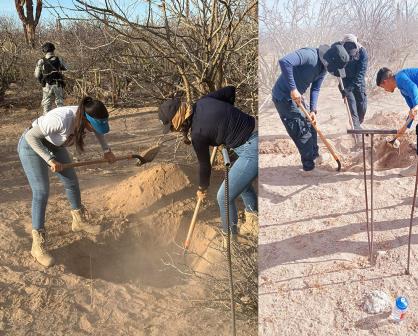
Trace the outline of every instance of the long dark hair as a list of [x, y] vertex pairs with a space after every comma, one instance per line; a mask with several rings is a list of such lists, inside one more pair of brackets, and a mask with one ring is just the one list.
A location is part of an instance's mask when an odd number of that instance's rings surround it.
[[192, 125], [192, 121], [196, 106], [194, 103], [191, 108], [192, 109], [191, 113], [187, 119], [185, 119], [181, 126], [180, 132], [182, 133], [184, 142], [185, 144], [190, 145], [191, 143], [188, 136], [189, 134], [190, 129]]
[[83, 118], [85, 112], [90, 116], [97, 119], [103, 119], [108, 118], [109, 115], [107, 109], [103, 103], [99, 100], [93, 98], [89, 96], [85, 96], [80, 102], [76, 113], [75, 122], [74, 133], [76, 149], [80, 152], [84, 152], [84, 142], [85, 128], [86, 122]]

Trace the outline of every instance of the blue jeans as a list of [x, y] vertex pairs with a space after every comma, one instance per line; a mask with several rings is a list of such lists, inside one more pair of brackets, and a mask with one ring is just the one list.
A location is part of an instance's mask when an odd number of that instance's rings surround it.
[[292, 100], [278, 100], [273, 97], [273, 101], [281, 119], [287, 131], [287, 132], [294, 142], [300, 154], [303, 167], [303, 170], [308, 171], [313, 170], [315, 166], [314, 161], [318, 156], [318, 152], [317, 135], [316, 131], [309, 121], [308, 121], [303, 113]]
[[[17, 148], [20, 160], [30, 185], [32, 192], [32, 229], [37, 230], [44, 228], [45, 218], [45, 214], [49, 193], [49, 178], [48, 173], [50, 169], [46, 162], [38, 155], [26, 141], [25, 137], [26, 130], [21, 137]], [[81, 198], [78, 180], [74, 169], [70, 168], [56, 173], [64, 186], [67, 198], [69, 201], [72, 209], [77, 209], [81, 207]], [[70, 155], [64, 147], [57, 147], [51, 151], [55, 156], [57, 161], [61, 163], [71, 163]]]
[[[234, 152], [238, 155], [238, 159], [234, 163], [229, 173], [229, 213], [231, 229], [231, 233], [238, 233], [237, 222], [238, 224], [238, 212], [236, 206], [235, 201], [240, 195], [244, 203], [246, 211], [253, 212], [258, 211], [257, 199], [257, 195], [252, 185], [252, 183], [258, 175], [258, 133], [254, 132], [244, 144], [234, 149]], [[225, 197], [225, 181], [224, 181], [218, 191], [217, 196], [222, 222], [222, 229], [224, 233], [228, 233], [228, 228], [226, 220]]]

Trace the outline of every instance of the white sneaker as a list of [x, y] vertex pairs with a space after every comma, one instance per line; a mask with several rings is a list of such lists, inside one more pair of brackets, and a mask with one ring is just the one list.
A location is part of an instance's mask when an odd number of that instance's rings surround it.
[[416, 172], [417, 166], [416, 166], [417, 164], [415, 160], [414, 163], [409, 166], [409, 167], [405, 169], [400, 171], [399, 174], [404, 177], [411, 177], [416, 176]]
[[319, 177], [328, 176], [330, 173], [327, 171], [321, 170], [317, 168], [313, 168], [315, 169], [308, 171], [302, 170], [302, 171], [301, 175], [304, 177]]
[[331, 158], [330, 154], [325, 152], [325, 153], [318, 154], [320, 155], [315, 159], [315, 163], [318, 165], [322, 165], [328, 163], [331, 159]]

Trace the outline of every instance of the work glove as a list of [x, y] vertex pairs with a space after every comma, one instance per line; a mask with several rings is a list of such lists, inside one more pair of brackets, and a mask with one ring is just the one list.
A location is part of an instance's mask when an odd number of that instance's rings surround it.
[[392, 148], [397, 149], [400, 147], [400, 142], [397, 138], [395, 139], [388, 137], [387, 136], [386, 141], [387, 145]]
[[206, 189], [202, 190], [204, 189], [198, 189], [196, 195], [199, 200], [204, 201], [207, 195], [207, 191]]
[[338, 83], [338, 88], [341, 94], [343, 99], [346, 98], [348, 93], [352, 91], [352, 89], [347, 87], [343, 89], [341, 85], [339, 84]]

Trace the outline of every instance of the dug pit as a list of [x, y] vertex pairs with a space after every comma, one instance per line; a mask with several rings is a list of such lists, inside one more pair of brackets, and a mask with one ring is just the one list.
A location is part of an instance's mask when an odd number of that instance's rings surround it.
[[[113, 216], [102, 238], [95, 242], [86, 237], [59, 248], [54, 252], [63, 263], [67, 271], [88, 279], [100, 279], [116, 283], [129, 283], [160, 288], [165, 288], [183, 284], [184, 280], [178, 271], [164, 263], [182, 264], [184, 261], [181, 247], [185, 238], [195, 205], [194, 189], [191, 185], [189, 176], [196, 172], [174, 164], [157, 163], [141, 167], [139, 172], [117, 184], [109, 190], [102, 192], [103, 203], [96, 207], [105, 207], [107, 213]], [[213, 235], [213, 229], [203, 223], [202, 218], [195, 232], [191, 248], [201, 254], [205, 252], [209, 244], [208, 237]], [[219, 216], [217, 209], [212, 209], [211, 214], [213, 221]], [[208, 221], [207, 215], [210, 211], [206, 211], [205, 221]], [[122, 220], [117, 218], [126, 218], [126, 223]]]

